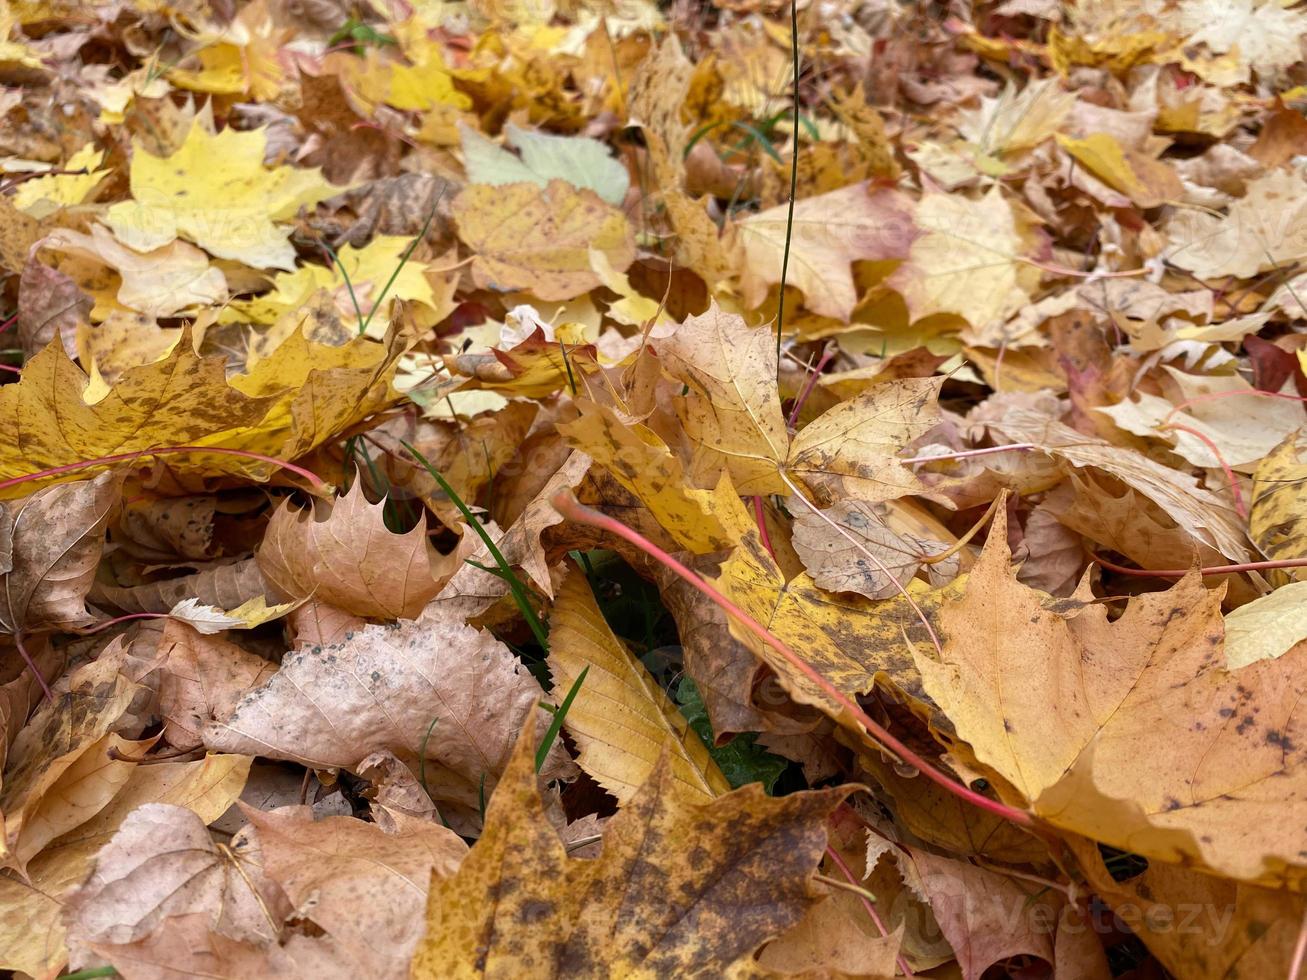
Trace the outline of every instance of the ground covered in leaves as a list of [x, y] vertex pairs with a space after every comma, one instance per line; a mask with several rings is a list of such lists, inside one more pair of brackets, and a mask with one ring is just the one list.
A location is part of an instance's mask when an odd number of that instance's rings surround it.
[[1297, 977], [1307, 951], [1307, 579], [1307, 119], [1306, 11], [1287, 0], [847, 0], [346, 2], [342, 0], [6, 0], [0, 8], [0, 372], [0, 968], [39, 978], [570, 976]]

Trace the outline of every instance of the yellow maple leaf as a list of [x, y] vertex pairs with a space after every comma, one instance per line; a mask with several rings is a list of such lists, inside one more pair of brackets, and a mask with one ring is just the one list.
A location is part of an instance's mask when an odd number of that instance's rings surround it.
[[[398, 349], [361, 338], [341, 347], [320, 346], [295, 333], [247, 374], [227, 378], [224, 358], [198, 357], [186, 332], [165, 359], [127, 369], [112, 387], [99, 385], [92, 403], [88, 376], [69, 359], [58, 342], [50, 344], [26, 364], [20, 382], [0, 387], [0, 478], [28, 475], [45, 469], [121, 454], [175, 446], [202, 446], [244, 450], [288, 460], [297, 458], [395, 398], [389, 383]], [[168, 466], [178, 472], [239, 474], [260, 481], [277, 471], [273, 464], [231, 455], [176, 454], [168, 456]], [[3, 491], [8, 496], [30, 493], [39, 483], [23, 483]], [[61, 477], [76, 480], [88, 471], [80, 469]]]
[[86, 170], [86, 174], [68, 173], [53, 174], [27, 180], [19, 185], [12, 198], [15, 207], [36, 218], [44, 218], [58, 209], [82, 204], [109, 171], [97, 168], [103, 155], [94, 143], [88, 143], [70, 157], [61, 169], [68, 171]]
[[476, 254], [471, 269], [478, 286], [504, 291], [527, 289], [543, 300], [564, 300], [579, 296], [602, 284], [592, 265], [591, 250], [603, 252], [612, 271], [624, 272], [636, 258], [633, 232], [624, 214], [603, 201], [593, 191], [579, 189], [562, 180], [553, 179], [544, 189], [530, 182], [503, 186], [471, 185], [461, 192], [452, 205], [462, 239]]
[[[356, 332], [358, 327], [358, 312], [369, 325], [369, 333], [384, 332], [394, 300], [411, 300], [433, 308], [438, 304], [421, 262], [403, 260], [413, 241], [408, 237], [380, 235], [360, 249], [346, 244], [337, 253], [338, 265], [304, 265], [292, 272], [279, 274], [273, 280], [273, 291], [251, 300], [234, 302], [221, 318], [225, 322], [246, 321], [269, 325], [289, 311], [300, 308], [319, 288], [341, 293], [337, 306], [343, 305], [354, 315]], [[359, 306], [357, 312], [352, 308], [355, 300]]]
[[238, 131], [230, 128], [212, 134], [199, 117], [193, 121], [181, 147], [167, 158], [155, 157], [134, 140], [130, 176], [133, 200], [118, 203], [109, 208], [105, 219], [120, 240], [138, 251], [152, 251], [180, 237], [189, 240], [217, 257], [240, 261], [257, 268], [294, 269], [295, 253], [288, 240], [289, 228], [278, 224], [292, 219], [299, 208], [347, 190], [324, 182], [318, 169], [266, 168], [263, 163], [268, 139], [265, 130]]

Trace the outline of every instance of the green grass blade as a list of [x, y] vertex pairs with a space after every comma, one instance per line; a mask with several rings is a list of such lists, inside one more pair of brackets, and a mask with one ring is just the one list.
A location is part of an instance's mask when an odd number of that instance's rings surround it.
[[581, 671], [561, 704], [555, 712], [552, 720], [536, 753], [535, 762], [535, 772], [539, 773], [551, 748], [555, 742], [572, 704], [580, 689], [589, 669], [588, 664]]
[[479, 536], [498, 566], [497, 573], [508, 584], [510, 592], [537, 641], [543, 649], [548, 650], [547, 632], [529, 601], [527, 587], [513, 570], [496, 544], [459, 495], [432, 464], [413, 445], [401, 440], [401, 444], [426, 470], [436, 481], [442, 490], [457, 507], [467, 523]]
[[442, 187], [434, 200], [421, 229], [402, 255], [400, 260], [377, 298], [373, 303], [366, 319], [361, 319], [359, 335], [365, 334], [373, 316], [380, 307], [389, 291], [417, 247], [425, 237], [436, 212], [438, 205], [444, 193], [446, 187]]

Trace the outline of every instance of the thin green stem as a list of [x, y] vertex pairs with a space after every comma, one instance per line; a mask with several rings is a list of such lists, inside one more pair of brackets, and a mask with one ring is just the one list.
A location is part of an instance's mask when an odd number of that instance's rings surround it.
[[800, 59], [798, 33], [797, 0], [791, 0], [791, 42], [793, 85], [793, 103], [795, 122], [793, 126], [792, 153], [789, 196], [787, 212], [786, 227], [778, 301], [776, 346], [777, 368], [779, 372], [784, 320], [785, 295], [792, 236], [795, 199], [797, 191], [797, 166], [799, 151], [799, 89]]
[[536, 639], [543, 649], [548, 650], [547, 632], [530, 603], [525, 585], [512, 569], [497, 545], [458, 494], [433, 465], [419, 451], [406, 441], [400, 440], [402, 446], [421, 464], [460, 511], [466, 522], [479, 536], [498, 566], [497, 572], [507, 584], [514, 599]]

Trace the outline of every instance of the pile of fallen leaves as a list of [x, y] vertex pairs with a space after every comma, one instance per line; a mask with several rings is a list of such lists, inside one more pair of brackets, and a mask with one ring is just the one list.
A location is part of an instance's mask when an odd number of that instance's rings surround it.
[[676, 0], [374, 0], [5, 0], [0, 8], [0, 318], [0, 968], [35, 977], [639, 976], [1297, 977], [1307, 954], [1307, 497], [1307, 63], [1307, 11], [1286, 0], [804, 0]]

